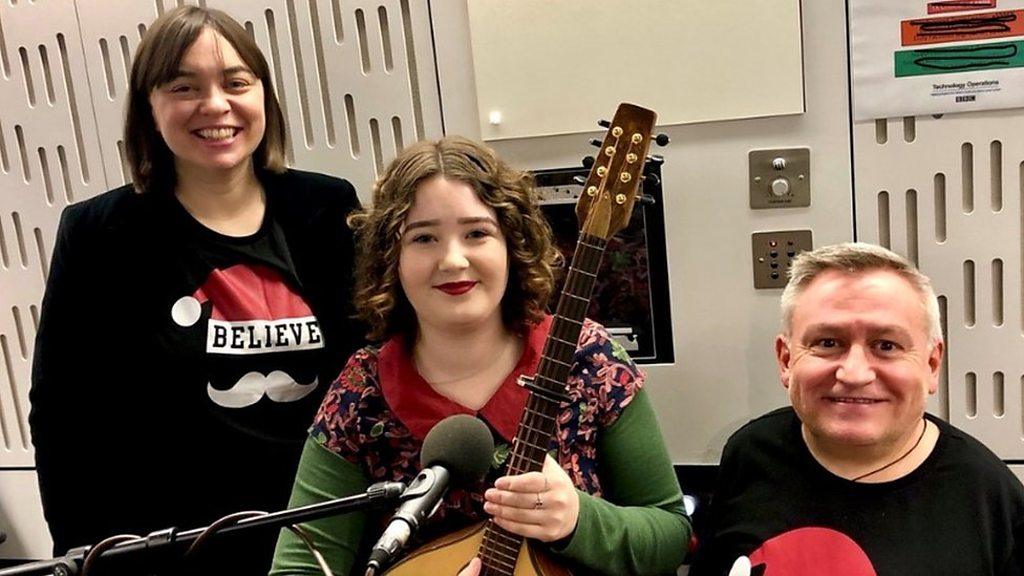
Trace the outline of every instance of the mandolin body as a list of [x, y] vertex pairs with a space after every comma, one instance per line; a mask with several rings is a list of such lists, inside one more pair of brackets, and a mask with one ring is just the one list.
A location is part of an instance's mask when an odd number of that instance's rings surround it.
[[[454, 576], [478, 554], [483, 538], [486, 522], [481, 522], [433, 541], [415, 550], [385, 573], [388, 576]], [[536, 546], [532, 546], [527, 539], [520, 547], [514, 571], [510, 573], [514, 576], [571, 576], [571, 571], [556, 564], [549, 556]], [[485, 568], [481, 574], [486, 576], [488, 572]]]

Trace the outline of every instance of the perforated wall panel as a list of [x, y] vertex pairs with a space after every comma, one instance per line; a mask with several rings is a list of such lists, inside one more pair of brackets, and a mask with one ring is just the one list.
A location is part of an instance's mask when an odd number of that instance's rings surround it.
[[[342, 2], [338, 0], [292, 0], [264, 2], [222, 0], [200, 3], [225, 10], [245, 26], [266, 55], [291, 135], [287, 155], [292, 166], [343, 176], [354, 182], [365, 200], [378, 170], [403, 146], [420, 138], [441, 136], [441, 122], [426, 0], [404, 0], [385, 2]], [[121, 131], [130, 59], [147, 24], [166, 8], [175, 5], [171, 0], [127, 3], [113, 11], [109, 0], [78, 0], [79, 18], [92, 101], [98, 123], [105, 170], [112, 186], [128, 181]]]
[[102, 192], [106, 187], [102, 158], [98, 149], [98, 132], [90, 100], [89, 83], [74, 3], [65, 0], [41, 3], [3, 3], [0, 7], [2, 79], [0, 83], [0, 288], [3, 306], [0, 310], [0, 354], [3, 366], [0, 384], [0, 466], [29, 466], [32, 462], [27, 423], [30, 363], [38, 311], [60, 210], [71, 202]]
[[1024, 409], [1021, 392], [1024, 387], [1024, 265], [1022, 259], [1024, 212], [1021, 199], [1024, 180], [1024, 118], [1018, 110], [957, 115], [912, 117], [861, 123], [854, 125], [855, 190], [858, 239], [886, 245], [915, 261], [932, 279], [940, 298], [948, 352], [939, 393], [931, 400], [930, 409], [971, 433], [1005, 459], [1024, 459]]

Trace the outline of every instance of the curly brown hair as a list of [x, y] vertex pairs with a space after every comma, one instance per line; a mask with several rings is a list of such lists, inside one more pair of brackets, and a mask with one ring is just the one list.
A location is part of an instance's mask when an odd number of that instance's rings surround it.
[[417, 328], [415, 313], [399, 282], [400, 232], [415, 198], [419, 183], [436, 176], [465, 183], [473, 189], [481, 201], [494, 210], [508, 246], [509, 272], [507, 287], [501, 303], [503, 323], [512, 331], [522, 332], [527, 324], [541, 320], [554, 289], [556, 269], [561, 262], [560, 253], [553, 247], [551, 230], [539, 207], [539, 198], [531, 174], [514, 169], [500, 159], [486, 146], [462, 137], [453, 136], [434, 141], [421, 141], [406, 148], [390, 163], [374, 187], [372, 208], [350, 215], [348, 222], [358, 236], [357, 272], [355, 303], [358, 316], [370, 326], [368, 339], [381, 340], [397, 335], [413, 337]]

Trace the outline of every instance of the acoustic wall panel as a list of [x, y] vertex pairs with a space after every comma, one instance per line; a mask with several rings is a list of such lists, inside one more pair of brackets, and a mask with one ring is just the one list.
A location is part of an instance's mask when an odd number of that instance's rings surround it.
[[97, 146], [97, 132], [74, 2], [67, 0], [47, 2], [0, 3], [0, 59], [3, 75], [0, 84], [0, 279], [0, 408], [0, 466], [31, 466], [33, 462], [27, 423], [30, 364], [40, 301], [60, 212], [68, 204], [106, 189], [103, 161]]
[[[343, 2], [339, 0], [282, 0], [266, 2], [239, 0], [210, 1], [203, 4], [227, 11], [246, 27], [266, 56], [289, 130], [288, 160], [292, 166], [344, 176], [356, 184], [365, 202], [379, 170], [404, 146], [421, 138], [441, 136], [441, 124], [426, 1], [402, 0], [387, 2]], [[107, 171], [113, 186], [128, 180], [121, 132], [130, 57], [147, 25], [173, 1], [137, 2], [115, 11], [103, 0], [79, 0], [83, 42]]]
[[97, 188], [96, 194], [130, 181], [130, 171], [126, 161], [123, 137], [123, 121], [132, 56], [146, 27], [158, 14], [158, 7], [163, 8], [158, 1], [124, 3], [112, 11], [110, 3], [103, 0], [79, 0], [71, 9], [78, 9], [79, 19], [77, 25], [81, 31], [80, 51], [84, 57], [84, 72], [88, 78], [82, 89], [89, 91], [83, 95], [95, 118], [99, 141], [98, 152], [102, 155], [105, 185]]
[[1024, 119], [1018, 111], [993, 112], [899, 118], [857, 123], [853, 126], [858, 238], [888, 246], [912, 259], [932, 278], [941, 303], [948, 353], [939, 394], [930, 401], [930, 409], [979, 438], [1004, 459], [1024, 459], [1024, 307], [1024, 209], [1021, 198], [1024, 181]]

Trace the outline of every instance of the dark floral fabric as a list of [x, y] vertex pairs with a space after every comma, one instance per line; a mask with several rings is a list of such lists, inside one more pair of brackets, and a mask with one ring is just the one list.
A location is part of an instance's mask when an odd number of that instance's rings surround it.
[[[382, 391], [379, 367], [380, 348], [366, 347], [354, 354], [328, 391], [310, 430], [311, 436], [329, 450], [357, 465], [371, 482], [389, 480], [409, 483], [420, 469], [419, 457], [422, 440], [416, 437], [391, 409]], [[622, 347], [597, 323], [587, 320], [582, 329], [567, 387], [571, 400], [560, 412], [556, 434], [550, 450], [579, 489], [596, 496], [601, 496], [597, 448], [602, 430], [613, 424], [643, 384], [644, 376]], [[485, 518], [482, 494], [503, 473], [512, 442], [485, 419], [481, 418], [491, 430], [496, 444], [491, 473], [479, 486], [451, 490], [431, 522], [449, 527]], [[550, 321], [533, 327], [528, 339], [546, 335]], [[502, 386], [516, 386], [514, 378], [509, 378]], [[472, 412], [453, 403], [456, 412]], [[536, 370], [535, 362], [526, 373], [533, 374]], [[523, 405], [507, 406], [522, 412]]]

